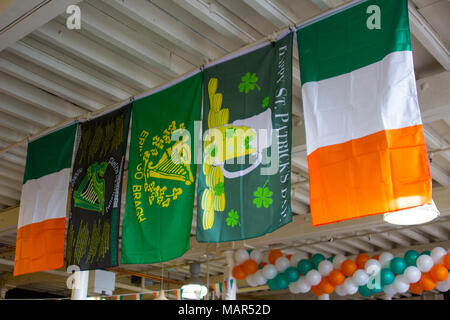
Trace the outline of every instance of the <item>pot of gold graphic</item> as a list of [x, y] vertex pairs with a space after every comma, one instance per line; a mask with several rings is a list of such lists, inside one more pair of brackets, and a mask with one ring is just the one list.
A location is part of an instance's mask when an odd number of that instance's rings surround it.
[[[264, 150], [270, 148], [272, 144], [272, 116], [271, 109], [268, 110], [258, 115], [242, 120], [233, 121], [233, 123], [211, 129], [207, 133], [205, 137], [205, 141], [210, 141], [207, 150], [210, 156], [205, 159], [214, 167], [221, 170], [225, 178], [232, 179], [238, 178], [246, 175], [258, 168], [262, 161]], [[247, 156], [251, 156], [256, 157], [249, 167], [236, 171], [230, 171], [224, 166], [227, 164], [241, 164], [238, 159]]]

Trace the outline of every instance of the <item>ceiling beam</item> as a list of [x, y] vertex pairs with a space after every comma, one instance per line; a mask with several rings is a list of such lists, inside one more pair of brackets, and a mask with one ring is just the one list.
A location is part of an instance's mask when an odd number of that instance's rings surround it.
[[[43, 112], [38, 108], [22, 101], [21, 101], [14, 97], [0, 92], [0, 110], [8, 114], [13, 117], [17, 118], [23, 121], [30, 122], [40, 127], [51, 127], [61, 122], [62, 118], [52, 114]], [[14, 133], [13, 131], [11, 139], [17, 141], [22, 140], [14, 138]], [[30, 131], [25, 129], [26, 133]], [[18, 130], [22, 127], [17, 127]]]
[[46, 111], [63, 118], [70, 118], [78, 116], [83, 113], [84, 110], [67, 101], [29, 84], [7, 74], [0, 72], [0, 91], [16, 98], [17, 99]]
[[195, 32], [172, 16], [162, 10], [150, 1], [130, 1], [114, 0], [105, 2], [123, 13], [132, 18], [151, 30], [168, 39], [169, 41], [187, 51], [200, 57], [204, 60], [212, 60], [220, 57], [224, 55], [228, 52], [214, 43]]
[[31, 63], [23, 59], [6, 52], [3, 52], [0, 57], [0, 71], [6, 73], [43, 90], [49, 92], [83, 108], [84, 110], [91, 111], [97, 110], [105, 106], [113, 103], [113, 101], [99, 96], [95, 97], [92, 93], [75, 83], [70, 82], [64, 78], [52, 73], [45, 69]]
[[278, 2], [278, 5], [274, 3], [269, 0], [243, 0], [246, 4], [252, 8], [267, 20], [274, 24], [279, 30], [289, 25], [293, 25], [298, 23], [296, 16], [287, 9], [285, 8], [282, 9]]
[[120, 48], [126, 48], [127, 53], [140, 60], [156, 68], [169, 77], [175, 77], [192, 70], [195, 66], [178, 57], [176, 54], [153, 42], [148, 39], [145, 34], [140, 33], [130, 28], [126, 25], [114, 19], [107, 14], [97, 9], [88, 3], [81, 3], [80, 6], [82, 13], [81, 15], [83, 28], [87, 30], [103, 40], [107, 41]]
[[93, 90], [117, 102], [128, 99], [133, 93], [137, 93], [137, 91], [129, 92], [122, 87], [112, 85], [106, 81], [99, 78], [85, 71], [86, 67], [80, 63], [66, 56], [63, 57], [67, 60], [63, 61], [57, 57], [58, 53], [48, 47], [45, 48], [51, 53], [44, 52], [40, 50], [43, 45], [31, 38], [27, 38], [14, 44], [5, 50], [43, 67], [67, 79], [80, 84]]
[[0, 33], [0, 51], [1, 51], [27, 35], [62, 13], [66, 10], [68, 6], [79, 3], [82, 0], [72, 0], [44, 1], [42, 6], [36, 7], [31, 1], [21, 0], [16, 0], [13, 5], [6, 9], [6, 11], [15, 9], [16, 5], [21, 6], [22, 12], [26, 13], [16, 17], [15, 21]]
[[104, 46], [82, 35], [82, 33], [69, 30], [65, 26], [60, 24], [55, 21], [51, 21], [42, 27], [36, 30], [32, 35], [51, 41], [55, 45], [63, 48], [75, 54], [81, 58], [95, 65], [132, 84], [141, 90], [146, 90], [158, 86], [167, 80], [145, 69]]
[[[0, 196], [1, 196], [17, 201], [19, 198], [20, 200], [21, 193], [20, 191], [14, 190], [4, 186], [0, 186]], [[16, 222], [17, 224], [17, 221]]]
[[447, 71], [450, 70], [450, 53], [446, 46], [442, 41], [439, 36], [436, 32], [429, 24], [423, 16], [417, 10], [413, 4], [409, 3], [408, 5], [410, 22], [411, 32], [417, 39], [426, 49]]
[[227, 10], [219, 3], [215, 1], [195, 0], [174, 0], [175, 3], [199, 19], [211, 26], [222, 34], [233, 39], [241, 44], [247, 44], [257, 40], [260, 37], [254, 33], [247, 25], [243, 25], [242, 22]]

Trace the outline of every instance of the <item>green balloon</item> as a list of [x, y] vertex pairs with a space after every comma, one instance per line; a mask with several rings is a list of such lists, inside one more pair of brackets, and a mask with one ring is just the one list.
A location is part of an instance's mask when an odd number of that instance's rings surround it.
[[283, 290], [288, 288], [289, 284], [289, 282], [285, 274], [284, 273], [280, 273], [273, 279], [275, 280], [277, 289], [275, 290]]
[[406, 262], [407, 266], [416, 266], [416, 262], [417, 258], [421, 255], [416, 251], [414, 250], [410, 250], [406, 252], [404, 258]]
[[325, 261], [325, 257], [321, 254], [314, 254], [312, 258], [312, 262], [313, 268], [317, 270], [318, 268], [318, 266], [324, 259]]
[[393, 272], [398, 275], [403, 274], [404, 270], [406, 269], [407, 265], [406, 261], [402, 258], [398, 257], [396, 257], [390, 261], [390, 267], [392, 271]]
[[334, 260], [334, 256], [330, 256], [327, 260], [331, 262], [335, 261]]
[[267, 281], [267, 284], [270, 290], [274, 291], [278, 290], [276, 278], [272, 279], [271, 279]]
[[429, 255], [430, 256], [431, 255], [431, 251], [429, 250], [425, 250], [427, 251], [424, 251], [420, 254], [423, 255]]
[[306, 259], [301, 259], [303, 260], [300, 260], [297, 266], [297, 267], [299, 271], [302, 275], [306, 275], [313, 267], [312, 262]]
[[363, 285], [365, 286], [360, 286], [358, 290], [361, 296], [366, 297], [370, 297], [372, 294], [372, 290], [367, 287], [367, 285]]
[[380, 280], [382, 285], [389, 285], [393, 283], [395, 279], [395, 275], [394, 274], [390, 269], [385, 268], [381, 270], [380, 275]]
[[372, 294], [377, 294], [382, 292], [384, 288], [384, 285], [380, 285], [382, 286], [377, 287], [379, 286], [376, 286], [371, 290]]
[[286, 269], [284, 273], [288, 282], [294, 282], [298, 280], [300, 276], [299, 272], [298, 272], [297, 268], [293, 267], [290, 267]]

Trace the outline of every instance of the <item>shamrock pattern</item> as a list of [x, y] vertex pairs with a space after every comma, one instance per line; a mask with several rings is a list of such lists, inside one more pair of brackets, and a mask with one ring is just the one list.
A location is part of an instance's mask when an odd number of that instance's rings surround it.
[[264, 109], [268, 107], [270, 102], [270, 98], [268, 95], [267, 97], [263, 99], [262, 108]]
[[260, 92], [261, 88], [258, 85], [257, 83], [259, 79], [256, 75], [256, 73], [251, 74], [250, 72], [247, 72], [241, 79], [242, 82], [240, 83], [238, 88], [241, 93], [244, 92], [247, 94], [251, 91], [255, 89], [255, 86]]
[[227, 225], [232, 227], [233, 228], [237, 225], [239, 225], [240, 227], [239, 217], [238, 213], [234, 210], [232, 210], [228, 213], [228, 217], [226, 220]]
[[267, 187], [266, 186], [269, 181], [270, 180], [267, 180], [262, 188], [258, 187], [257, 191], [254, 192], [255, 200], [254, 198], [253, 202], [259, 210], [263, 205], [264, 207], [265, 208], [269, 208], [269, 207], [273, 202], [272, 198], [273, 192]]

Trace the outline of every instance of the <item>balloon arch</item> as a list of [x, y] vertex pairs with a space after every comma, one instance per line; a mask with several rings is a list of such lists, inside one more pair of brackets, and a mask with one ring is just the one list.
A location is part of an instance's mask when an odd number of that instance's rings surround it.
[[265, 255], [259, 250], [248, 251], [244, 249], [237, 250], [234, 255], [235, 265], [232, 272], [234, 278], [238, 280], [246, 280], [249, 286], [253, 287], [267, 285], [273, 291], [287, 289], [294, 294], [307, 293], [311, 291], [314, 295], [319, 296], [335, 292], [339, 296], [353, 295], [357, 293], [364, 297], [368, 297], [384, 292], [386, 296], [391, 297], [398, 293], [410, 292], [419, 296], [424, 291], [438, 290], [444, 293], [450, 289], [450, 279], [449, 275], [450, 263], [450, 253], [442, 247], [437, 248], [419, 253], [414, 250], [409, 250], [402, 256], [396, 257], [388, 251], [371, 257], [364, 253], [360, 254], [353, 260], [340, 255], [326, 259], [322, 254], [314, 254], [311, 259], [303, 259], [298, 255], [284, 255], [278, 248]]

